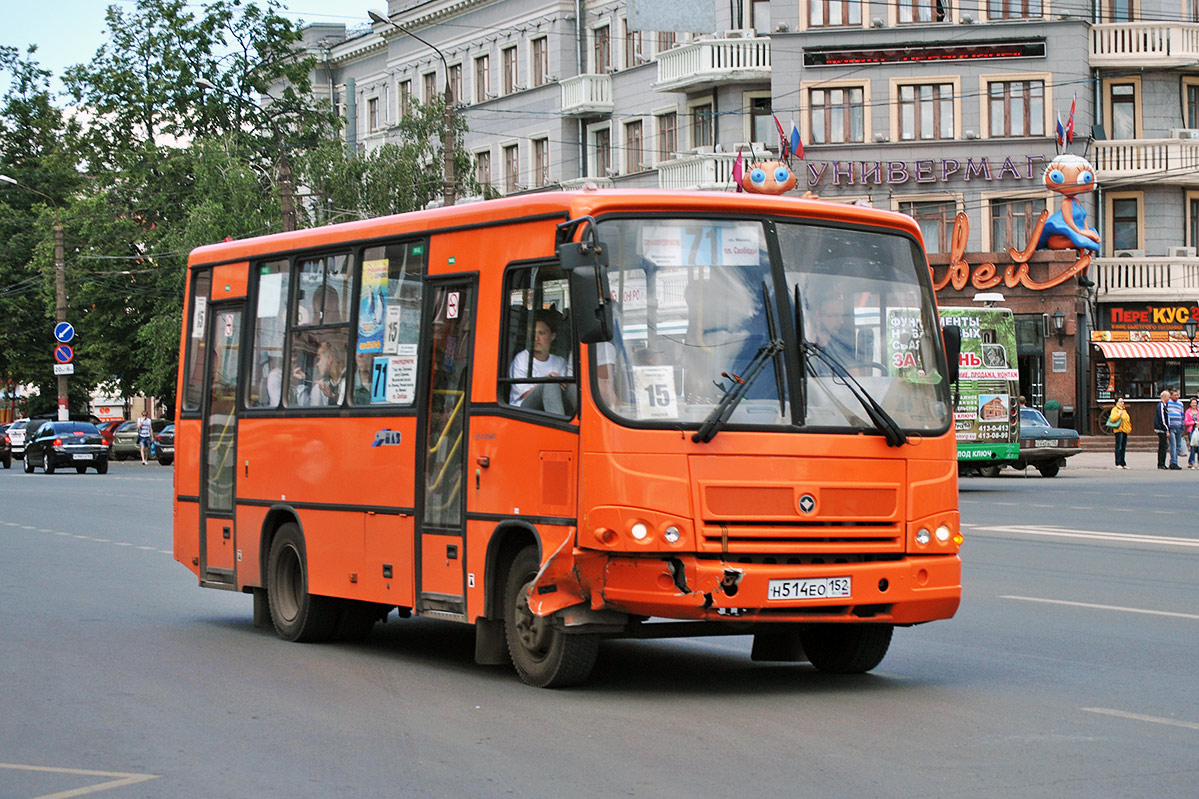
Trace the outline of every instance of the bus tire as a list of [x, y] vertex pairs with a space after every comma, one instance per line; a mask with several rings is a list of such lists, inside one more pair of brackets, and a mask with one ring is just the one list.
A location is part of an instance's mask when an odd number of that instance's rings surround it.
[[589, 634], [568, 634], [554, 627], [550, 618], [535, 616], [528, 606], [529, 589], [540, 567], [536, 548], [528, 547], [517, 554], [509, 569], [503, 589], [504, 605], [504, 631], [510, 658], [521, 679], [531, 686], [544, 688], [563, 687], [580, 684], [589, 677], [597, 659], [599, 643], [596, 636]]
[[998, 465], [989, 465], [980, 467], [979, 471], [981, 475], [986, 478], [995, 478], [999, 476], [1001, 467]]
[[810, 662], [821, 672], [836, 674], [860, 674], [870, 671], [882, 661], [889, 647], [893, 631], [893, 624], [842, 624], [838, 623], [811, 627], [801, 634], [803, 650]]
[[294, 642], [315, 642], [327, 640], [333, 635], [339, 613], [335, 599], [309, 594], [307, 588], [307, 568], [303, 538], [296, 523], [288, 522], [279, 528], [272, 542], [268, 559], [267, 588], [272, 621], [279, 638]]

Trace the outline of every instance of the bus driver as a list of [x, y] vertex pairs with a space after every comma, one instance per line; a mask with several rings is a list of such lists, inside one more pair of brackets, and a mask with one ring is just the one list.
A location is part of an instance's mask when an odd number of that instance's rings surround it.
[[[573, 377], [571, 364], [564, 358], [549, 351], [557, 336], [556, 330], [558, 315], [556, 311], [549, 309], [536, 312], [535, 320], [531, 364], [529, 349], [522, 350], [514, 357], [509, 370], [509, 378], [546, 377]], [[552, 413], [564, 414], [561, 386], [549, 384], [512, 383], [510, 393], [509, 404], [536, 409], [542, 409]]]

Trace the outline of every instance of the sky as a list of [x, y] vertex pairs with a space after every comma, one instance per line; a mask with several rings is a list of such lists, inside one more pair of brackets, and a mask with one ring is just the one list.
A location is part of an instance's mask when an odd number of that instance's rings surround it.
[[[38, 46], [36, 57], [42, 67], [53, 72], [51, 90], [62, 91], [61, 76], [66, 67], [89, 60], [105, 39], [105, 11], [108, 5], [119, 5], [131, 11], [135, 6], [134, 0], [52, 0], [45, 5], [29, 0], [0, 0], [0, 44], [15, 47], [23, 54], [30, 43]], [[386, 0], [284, 0], [285, 16], [307, 22], [331, 22], [351, 25], [368, 22], [367, 8], [387, 8]], [[0, 92], [8, 88], [8, 79], [0, 76]], [[202, 5], [195, 3], [197, 11]]]

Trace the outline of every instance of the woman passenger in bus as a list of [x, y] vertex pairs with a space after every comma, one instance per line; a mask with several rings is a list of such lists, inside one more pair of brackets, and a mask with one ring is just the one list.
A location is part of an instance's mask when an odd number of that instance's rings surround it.
[[310, 392], [309, 406], [342, 405], [345, 393], [345, 357], [343, 352], [331, 342], [327, 340], [319, 344], [316, 362], [316, 379]]

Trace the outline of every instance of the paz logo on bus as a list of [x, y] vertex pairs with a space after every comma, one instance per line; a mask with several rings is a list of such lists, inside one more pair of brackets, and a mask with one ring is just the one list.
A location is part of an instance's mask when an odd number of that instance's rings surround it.
[[810, 494], [804, 494], [799, 500], [797, 504], [800, 511], [806, 515], [813, 513], [816, 507], [816, 501], [814, 496]]
[[70, 342], [74, 336], [74, 328], [69, 322], [58, 322], [54, 329], [54, 337], [58, 342], [65, 343]]
[[401, 444], [401, 431], [394, 431], [386, 428], [377, 431], [371, 447], [390, 446], [397, 446]]
[[54, 351], [54, 357], [56, 362], [64, 364], [72, 362], [74, 353], [72, 347], [66, 344], [59, 344]]

